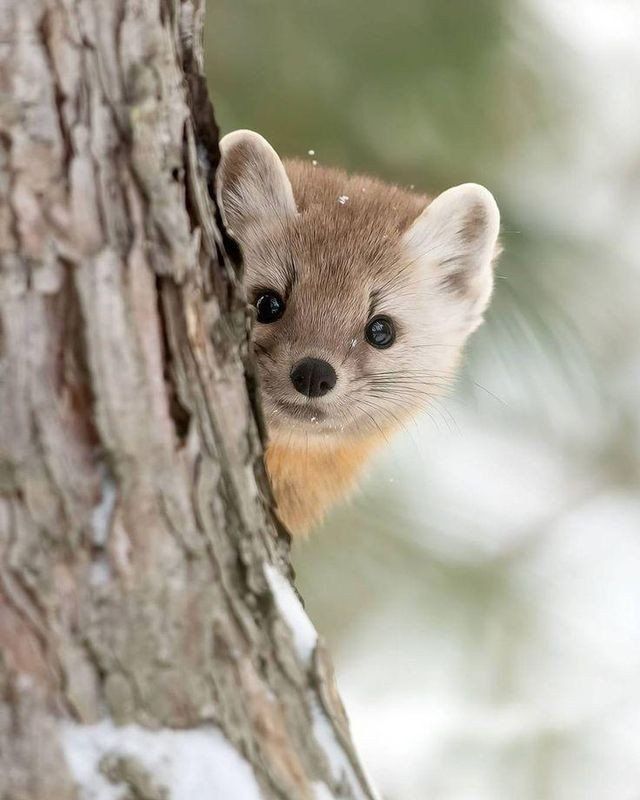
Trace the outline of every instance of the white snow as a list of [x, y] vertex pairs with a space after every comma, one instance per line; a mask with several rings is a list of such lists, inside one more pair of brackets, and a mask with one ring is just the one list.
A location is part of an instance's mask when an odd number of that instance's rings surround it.
[[289, 581], [274, 567], [269, 564], [264, 564], [264, 571], [278, 609], [291, 631], [294, 646], [298, 656], [304, 664], [308, 664], [313, 654], [317, 641], [317, 633], [315, 629]]
[[91, 514], [91, 529], [93, 542], [100, 551], [94, 558], [90, 574], [90, 583], [95, 586], [103, 586], [108, 584], [111, 578], [111, 569], [103, 549], [106, 545], [110, 530], [113, 513], [117, 498], [116, 484], [105, 466], [102, 473], [100, 501], [93, 508]]
[[117, 727], [109, 720], [93, 725], [83, 725], [67, 722], [61, 724], [61, 739], [67, 763], [78, 788], [78, 800], [123, 800], [127, 787], [113, 785], [100, 773], [100, 762], [105, 756], [128, 757], [135, 759], [143, 769], [147, 770], [156, 786], [164, 788], [172, 800], [262, 800], [259, 787], [249, 764], [213, 725], [193, 730], [148, 730], [136, 725]]
[[90, 584], [93, 586], [106, 586], [111, 581], [112, 573], [108, 560], [104, 557], [98, 557], [91, 565], [89, 576]]
[[93, 509], [91, 515], [91, 525], [94, 544], [101, 547], [105, 545], [107, 538], [112, 515], [116, 499], [116, 485], [113, 479], [105, 470], [102, 481], [100, 502]]
[[336, 800], [335, 795], [332, 793], [324, 782], [313, 782], [312, 787], [314, 796], [314, 800]]
[[310, 701], [312, 716], [313, 733], [316, 740], [321, 747], [327, 758], [332, 776], [337, 783], [346, 779], [351, 789], [351, 794], [355, 800], [367, 799], [367, 795], [363, 792], [362, 785], [355, 773], [350, 761], [341, 745], [337, 739], [334, 730], [325, 713], [314, 696]]

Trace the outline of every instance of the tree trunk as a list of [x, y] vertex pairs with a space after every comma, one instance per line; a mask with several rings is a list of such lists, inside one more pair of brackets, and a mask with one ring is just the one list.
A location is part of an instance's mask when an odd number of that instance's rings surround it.
[[217, 132], [202, 73], [203, 0], [2, 0], [0, 17], [0, 799], [5, 800], [131, 799], [148, 800], [249, 800], [256, 798], [369, 798], [373, 796], [353, 751], [329, 662], [289, 583], [288, 536], [275, 530], [261, 454], [262, 433], [247, 335], [248, 321], [238, 284], [233, 249], [221, 231], [212, 191], [218, 155]]

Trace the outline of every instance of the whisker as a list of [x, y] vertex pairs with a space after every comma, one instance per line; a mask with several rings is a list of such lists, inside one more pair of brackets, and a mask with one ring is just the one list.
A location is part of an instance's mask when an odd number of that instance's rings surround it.
[[491, 397], [499, 402], [506, 407], [510, 406], [504, 399], [497, 395], [481, 384], [475, 381], [472, 381], [473, 385], [487, 393]]

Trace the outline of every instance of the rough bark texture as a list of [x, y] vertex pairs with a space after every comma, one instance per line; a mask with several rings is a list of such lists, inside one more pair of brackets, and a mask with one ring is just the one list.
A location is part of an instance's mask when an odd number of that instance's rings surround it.
[[[63, 800], [88, 797], [183, 798], [189, 793], [178, 779], [169, 779], [131, 740], [167, 742], [168, 733], [198, 731], [208, 744], [223, 738], [250, 766], [259, 796], [267, 798], [372, 797], [351, 746], [345, 719], [322, 646], [312, 642], [285, 583], [278, 589], [278, 573], [289, 570], [287, 536], [275, 532], [263, 468], [245, 309], [210, 194], [217, 157], [217, 134], [202, 75], [203, 0], [0, 0], [0, 799]], [[251, 798], [247, 787], [214, 794], [216, 800]], [[214, 797], [200, 787], [190, 798]]]

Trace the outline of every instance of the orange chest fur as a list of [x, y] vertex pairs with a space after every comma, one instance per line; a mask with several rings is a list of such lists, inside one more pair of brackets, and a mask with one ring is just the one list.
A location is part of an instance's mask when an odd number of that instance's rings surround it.
[[305, 534], [311, 527], [320, 522], [330, 507], [353, 491], [371, 454], [380, 443], [380, 437], [369, 437], [338, 446], [298, 445], [288, 447], [274, 442], [267, 447], [265, 461], [277, 502], [277, 512], [283, 522], [295, 536]]

